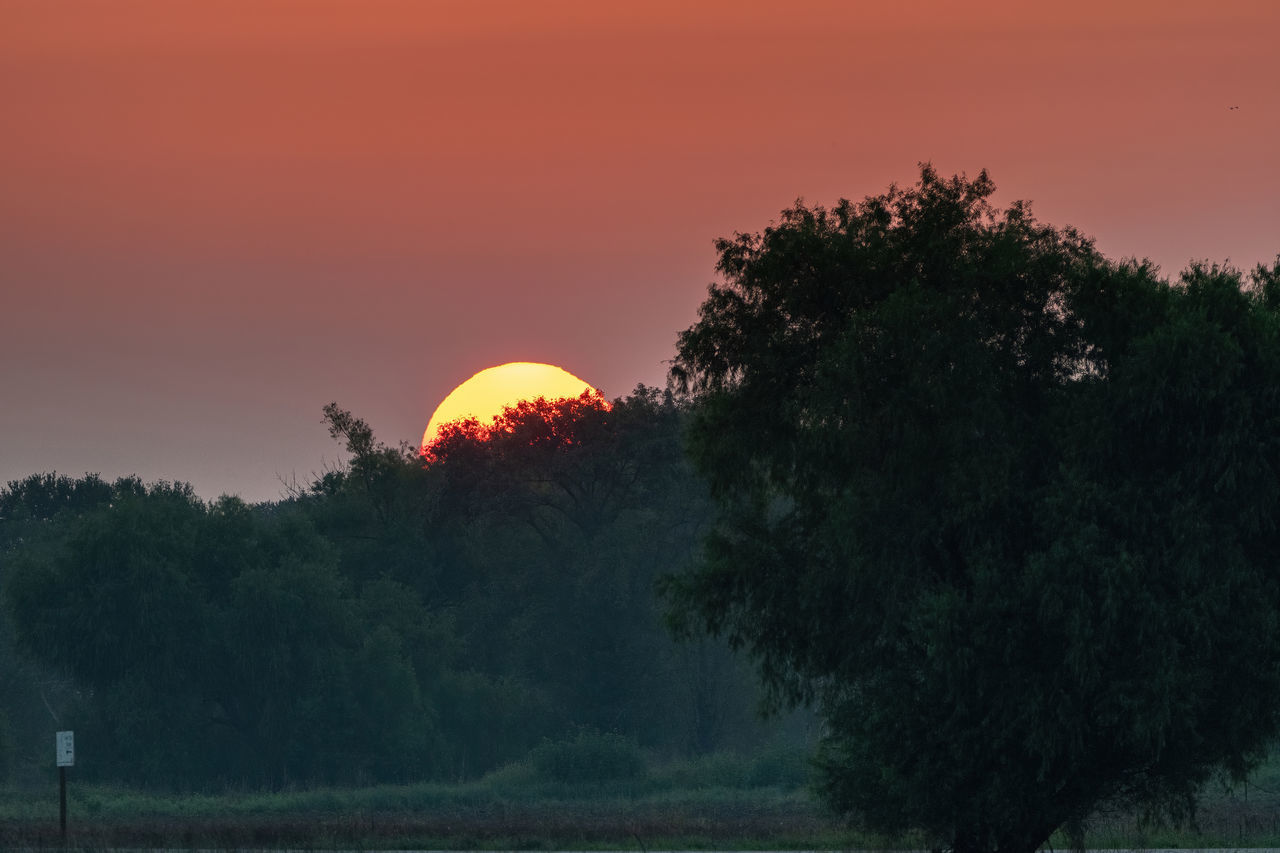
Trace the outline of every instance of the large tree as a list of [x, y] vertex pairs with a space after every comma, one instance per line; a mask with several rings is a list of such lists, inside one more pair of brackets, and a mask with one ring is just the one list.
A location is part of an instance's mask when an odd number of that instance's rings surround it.
[[700, 395], [689, 446], [721, 509], [700, 567], [670, 583], [677, 614], [689, 627], [723, 634], [752, 654], [777, 702], [813, 703], [825, 718], [823, 792], [836, 808], [872, 828], [894, 832], [916, 829], [957, 851], [1033, 851], [1057, 828], [1108, 801], [1176, 812], [1219, 769], [1243, 774], [1276, 731], [1280, 692], [1280, 298], [1280, 264], [1245, 277], [1231, 268], [1194, 266], [1171, 284], [1146, 263], [1108, 261], [1083, 235], [1037, 223], [1024, 203], [996, 210], [989, 176], [944, 179], [926, 165], [917, 184], [828, 210], [799, 203], [764, 231], [718, 242], [720, 274], [695, 324], [681, 335], [672, 377]]

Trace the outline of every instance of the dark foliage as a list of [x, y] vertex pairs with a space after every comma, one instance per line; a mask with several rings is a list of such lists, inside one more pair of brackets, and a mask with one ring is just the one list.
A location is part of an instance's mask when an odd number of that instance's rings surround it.
[[428, 732], [412, 689], [413, 680], [399, 639], [367, 615], [336, 570], [331, 549], [297, 514], [268, 514], [227, 497], [208, 507], [184, 488], [159, 486], [122, 497], [79, 518], [53, 552], [42, 556], [20, 553], [11, 565], [6, 589], [18, 638], [26, 651], [70, 676], [91, 696], [82, 730], [88, 772], [154, 785], [201, 779], [274, 786], [298, 779], [348, 780], [382, 759], [391, 743], [416, 743]]
[[724, 647], [705, 642], [678, 646], [666, 634], [653, 588], [654, 578], [689, 561], [710, 518], [710, 502], [681, 452], [684, 407], [672, 396], [643, 388], [610, 404], [599, 397], [521, 404], [490, 426], [455, 424], [429, 457], [378, 443], [367, 423], [335, 405], [325, 407], [325, 423], [350, 460], [279, 503], [252, 506], [228, 497], [208, 505], [183, 486], [38, 475], [0, 489], [0, 572], [7, 600], [0, 636], [0, 760], [43, 769], [54, 728], [76, 729], [80, 777], [178, 790], [471, 778], [587, 728], [669, 755], [754, 743], [763, 733], [752, 714], [755, 687]]
[[546, 741], [530, 752], [529, 760], [538, 777], [548, 781], [565, 784], [590, 785], [621, 780], [633, 780], [642, 777], [647, 770], [644, 757], [635, 741], [616, 734], [603, 734], [588, 730], [581, 730], [573, 738], [556, 741]]
[[828, 210], [796, 205], [775, 226], [718, 243], [723, 282], [712, 286], [697, 323], [681, 335], [672, 377], [699, 394], [690, 446], [722, 513], [701, 565], [669, 587], [685, 626], [722, 634], [751, 653], [778, 703], [814, 703], [826, 721], [823, 792], [834, 806], [877, 830], [923, 829], [956, 850], [1035, 850], [1055, 828], [1109, 799], [1179, 813], [1214, 771], [1243, 772], [1276, 730], [1280, 693], [1280, 591], [1274, 558], [1280, 541], [1280, 318], [1276, 296], [1280, 267], [1256, 270], [1247, 282], [1235, 270], [1196, 265], [1170, 286], [1147, 264], [1109, 262], [1075, 231], [1038, 224], [1023, 203], [996, 211], [989, 177], [943, 179], [926, 166], [917, 185]]

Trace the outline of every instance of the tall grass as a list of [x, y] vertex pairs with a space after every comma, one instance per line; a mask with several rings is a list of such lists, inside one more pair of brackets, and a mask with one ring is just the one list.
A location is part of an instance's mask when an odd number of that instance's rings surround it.
[[[885, 839], [849, 831], [824, 813], [807, 792], [808, 766], [803, 755], [783, 749], [747, 756], [716, 754], [681, 761], [655, 762], [626, 743], [588, 737], [540, 747], [528, 757], [469, 783], [386, 785], [363, 788], [169, 795], [105, 786], [69, 783], [72, 842], [83, 847], [138, 846], [211, 847], [215, 849], [289, 847], [484, 849], [778, 849], [921, 848], [921, 839]], [[1194, 825], [1178, 828], [1146, 826], [1124, 813], [1098, 813], [1086, 824], [1086, 845], [1091, 848], [1182, 847], [1280, 847], [1280, 760], [1279, 756], [1260, 768], [1247, 787], [1208, 789]], [[52, 774], [44, 789], [0, 792], [0, 848], [57, 846], [57, 780]], [[1070, 848], [1070, 840], [1060, 834], [1051, 841], [1054, 849]]]
[[[76, 843], [105, 846], [254, 847], [403, 847], [532, 849], [553, 848], [803, 848], [847, 846], [849, 840], [810, 798], [804, 786], [803, 754], [792, 760], [775, 751], [752, 757], [723, 754], [675, 762], [655, 762], [627, 740], [582, 732], [568, 741], [542, 744], [526, 758], [469, 783], [384, 785], [362, 788], [172, 795], [108, 786], [69, 784], [69, 810]], [[0, 847], [35, 846], [56, 841], [57, 795], [53, 776], [46, 790], [11, 792], [0, 799]]]

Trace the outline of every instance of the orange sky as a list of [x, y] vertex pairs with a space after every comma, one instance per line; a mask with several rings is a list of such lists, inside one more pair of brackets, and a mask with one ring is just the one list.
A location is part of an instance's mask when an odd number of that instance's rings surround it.
[[0, 384], [1, 482], [39, 470], [190, 479], [205, 496], [236, 490], [255, 500], [279, 494], [279, 476], [305, 478], [339, 455], [320, 423], [320, 408], [332, 399], [370, 421], [386, 441], [415, 440], [435, 406], [455, 384], [483, 367], [515, 359], [557, 362], [613, 396], [661, 380], [678, 330], [690, 324], [713, 271], [713, 238], [761, 227], [798, 196], [825, 204], [913, 181], [920, 159], [945, 172], [991, 170], [1003, 201], [1030, 197], [1041, 219], [1081, 227], [1109, 254], [1150, 256], [1172, 274], [1194, 257], [1251, 265], [1280, 253], [1280, 2], [852, 2], [440, 2], [436, 0], [0, 0]]

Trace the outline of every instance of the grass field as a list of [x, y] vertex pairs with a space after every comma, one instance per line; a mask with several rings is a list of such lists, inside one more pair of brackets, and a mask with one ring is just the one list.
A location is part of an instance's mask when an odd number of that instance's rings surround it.
[[[805, 763], [767, 755], [749, 759], [721, 755], [641, 769], [622, 778], [597, 778], [588, 782], [556, 781], [532, 762], [511, 765], [472, 783], [389, 785], [352, 789], [165, 795], [71, 782], [69, 786], [69, 837], [80, 848], [169, 846], [232, 849], [273, 847], [373, 849], [420, 848], [536, 850], [545, 849], [726, 849], [764, 846], [797, 849], [844, 847], [852, 840], [814, 804], [805, 789]], [[7, 792], [0, 802], [0, 848], [54, 846], [59, 842], [56, 776], [51, 773], [47, 790]]]
[[[824, 813], [797, 778], [762, 780], [749, 760], [713, 755], [703, 760], [662, 766], [635, 778], [582, 784], [546, 782], [527, 764], [513, 765], [467, 785], [426, 784], [279, 792], [164, 795], [75, 783], [69, 785], [69, 839], [73, 848], [138, 847], [210, 848], [218, 850], [274, 848], [560, 850], [587, 849], [639, 850], [716, 849], [838, 850], [855, 848], [920, 847], [919, 839], [882, 839], [856, 833]], [[1113, 814], [1093, 817], [1085, 841], [1090, 848], [1180, 847], [1280, 847], [1280, 760], [1274, 759], [1257, 772], [1249, 785], [1230, 791], [1217, 787], [1207, 791], [1194, 828], [1143, 827], [1129, 815]], [[58, 847], [56, 775], [45, 790], [5, 791], [0, 802], [0, 849]], [[1054, 849], [1066, 849], [1071, 843], [1061, 834], [1053, 839]]]
[[[69, 804], [71, 841], [80, 846], [161, 846], [231, 848], [248, 847], [498, 849], [523, 850], [593, 848], [600, 849], [721, 849], [770, 847], [792, 849], [847, 847], [852, 841], [801, 792], [718, 789], [651, 795], [601, 794], [583, 790], [576, 796], [510, 798], [476, 791], [443, 792], [432, 786], [387, 787], [344, 791], [318, 791], [265, 795], [159, 797], [112, 789], [90, 788], [72, 792]], [[0, 848], [53, 845], [57, 843], [57, 795], [8, 802], [0, 822]]]

